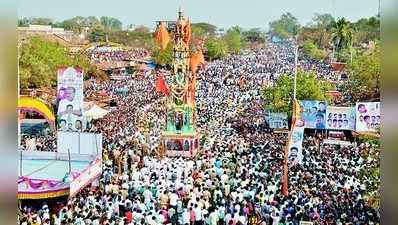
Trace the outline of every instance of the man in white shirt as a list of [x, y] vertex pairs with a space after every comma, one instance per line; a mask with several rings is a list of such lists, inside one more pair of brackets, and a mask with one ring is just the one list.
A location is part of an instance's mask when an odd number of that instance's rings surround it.
[[170, 205], [175, 208], [177, 207], [177, 205], [178, 195], [177, 195], [175, 190], [171, 193], [170, 193], [169, 197], [170, 201]]
[[280, 218], [277, 212], [273, 211], [275, 212], [272, 212], [271, 216], [272, 220], [272, 225], [278, 225], [279, 223]]
[[71, 105], [74, 110], [73, 113], [74, 114], [77, 116], [81, 116], [82, 114], [81, 106], [79, 100], [77, 99], [75, 99], [75, 95], [76, 91], [74, 87], [67, 87], [65, 90], [65, 98], [60, 100], [58, 108], [58, 112], [61, 113], [66, 111], [68, 105]]
[[219, 211], [215, 210], [211, 212], [209, 216], [209, 224], [212, 225], [217, 225], [218, 223], [219, 218], [218, 213], [218, 212]]
[[196, 205], [195, 203], [195, 210], [194, 208], [195, 216], [195, 225], [202, 225], [203, 223], [203, 217], [202, 210], [197, 203]]

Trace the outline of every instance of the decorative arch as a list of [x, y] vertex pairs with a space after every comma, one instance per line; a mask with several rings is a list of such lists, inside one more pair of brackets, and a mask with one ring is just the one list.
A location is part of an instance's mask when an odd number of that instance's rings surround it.
[[53, 113], [47, 105], [42, 101], [41, 100], [29, 97], [20, 97], [18, 100], [18, 104], [17, 109], [20, 110], [34, 111], [45, 117], [45, 118], [49, 123], [52, 128], [55, 128], [55, 117]]

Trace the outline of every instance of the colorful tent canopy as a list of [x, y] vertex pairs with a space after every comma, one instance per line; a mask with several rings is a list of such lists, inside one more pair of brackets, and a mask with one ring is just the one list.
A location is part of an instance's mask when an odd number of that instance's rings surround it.
[[93, 106], [84, 113], [86, 117], [90, 118], [97, 119], [104, 117], [109, 111], [102, 108], [94, 104]]
[[45, 103], [38, 99], [36, 99], [28, 97], [20, 97], [18, 100], [18, 106], [17, 108], [21, 110], [31, 110], [39, 113], [45, 117], [52, 125], [55, 125], [55, 117], [53, 113]]
[[35, 179], [23, 176], [18, 179], [18, 199], [43, 199], [64, 196], [69, 194], [69, 183], [59, 181], [44, 179]]

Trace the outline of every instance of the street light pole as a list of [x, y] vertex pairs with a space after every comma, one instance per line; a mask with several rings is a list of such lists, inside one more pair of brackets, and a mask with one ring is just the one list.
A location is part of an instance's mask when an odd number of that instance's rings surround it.
[[352, 65], [353, 57], [353, 50], [352, 39], [350, 42], [350, 65]]
[[293, 100], [297, 99], [296, 98], [296, 94], [297, 82], [297, 72], [298, 56], [298, 44], [296, 40], [295, 55], [295, 60], [294, 75], [294, 85]]

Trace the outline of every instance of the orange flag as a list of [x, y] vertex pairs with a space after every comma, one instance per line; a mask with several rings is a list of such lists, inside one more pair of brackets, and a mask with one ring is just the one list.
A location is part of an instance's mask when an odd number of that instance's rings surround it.
[[191, 29], [192, 31], [191, 27], [191, 23], [189, 21], [186, 26], [185, 24], [184, 30], [184, 34], [183, 41], [188, 45], [190, 41], [191, 37], [191, 31], [192, 33]]
[[197, 67], [198, 65], [206, 63], [205, 62], [204, 57], [202, 51], [198, 51], [196, 52], [191, 56], [190, 61], [190, 70], [194, 73], [196, 73]]
[[291, 126], [292, 130], [296, 127], [296, 122], [301, 119], [301, 108], [299, 103], [297, 99], [296, 98], [293, 102], [293, 107], [292, 122]]
[[196, 102], [195, 101], [196, 85], [196, 76], [197, 75], [193, 74], [193, 78], [191, 82], [190, 81], [188, 89], [189, 93], [189, 99], [188, 99], [190, 103]]
[[170, 40], [170, 36], [163, 22], [161, 22], [161, 23], [158, 27], [155, 33], [156, 40], [159, 44], [162, 50], [164, 50], [167, 46]]

